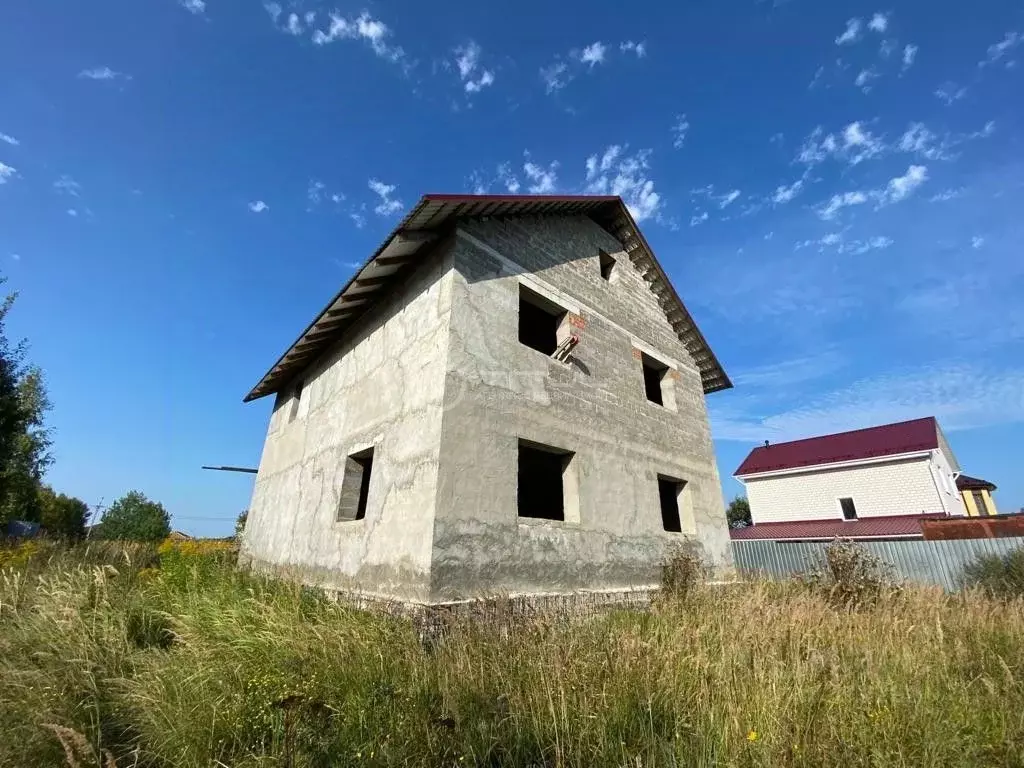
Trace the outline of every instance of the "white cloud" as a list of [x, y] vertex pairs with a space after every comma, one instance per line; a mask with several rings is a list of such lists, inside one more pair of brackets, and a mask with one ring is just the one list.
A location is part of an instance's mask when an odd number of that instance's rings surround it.
[[273, 23], [276, 25], [279, 18], [283, 10], [281, 5], [276, 2], [268, 2], [263, 4], [265, 9], [271, 17]]
[[899, 149], [905, 152], [917, 154], [929, 159], [947, 159], [951, 157], [948, 153], [948, 145], [946, 141], [939, 142], [936, 136], [921, 123], [912, 123], [900, 138]]
[[860, 88], [866, 93], [871, 90], [870, 82], [879, 77], [878, 73], [872, 68], [868, 68], [860, 71], [855, 80], [855, 85]]
[[678, 114], [671, 129], [673, 140], [673, 147], [678, 149], [683, 147], [690, 124], [687, 119], [686, 114]]
[[1024, 420], [1024, 370], [995, 371], [972, 365], [952, 362], [870, 376], [837, 390], [805, 399], [803, 405], [763, 417], [763, 404], [758, 415], [729, 413], [712, 404], [711, 420], [713, 433], [717, 439], [749, 441], [782, 441], [935, 415], [947, 431], [953, 431]]
[[644, 58], [646, 55], [646, 43], [642, 41], [637, 43], [631, 40], [620, 43], [619, 50], [624, 53], [630, 52], [634, 53], [639, 58]]
[[205, 12], [206, 4], [205, 0], [180, 0], [180, 5], [193, 14], [200, 15]]
[[527, 159], [522, 169], [530, 183], [526, 190], [531, 194], [551, 194], [555, 192], [557, 187], [557, 170], [559, 165], [556, 161], [551, 163], [545, 168]]
[[591, 194], [608, 194], [621, 196], [636, 222], [640, 222], [659, 215], [662, 207], [661, 196], [654, 189], [654, 181], [650, 177], [649, 157], [651, 153], [650, 149], [639, 150], [633, 155], [628, 154], [628, 145], [610, 145], [600, 157], [593, 155], [586, 159], [586, 193]]
[[10, 256], [12, 260], [19, 261], [21, 260], [21, 255], [17, 253], [11, 253]]
[[473, 41], [469, 41], [466, 45], [455, 49], [454, 53], [456, 57], [455, 62], [466, 93], [477, 93], [494, 82], [494, 75], [493, 71], [481, 68], [479, 64], [481, 49], [479, 45]]
[[985, 238], [978, 236], [973, 236], [971, 242], [971, 247], [976, 250], [981, 248], [985, 242]]
[[546, 92], [550, 94], [562, 89], [574, 78], [569, 71], [567, 63], [563, 61], [556, 61], [549, 66], [540, 70], [541, 77], [545, 84]]
[[868, 24], [869, 29], [878, 33], [884, 33], [888, 27], [888, 15], [880, 12], [875, 12]]
[[376, 55], [393, 62], [399, 62], [406, 54], [400, 46], [392, 46], [387, 42], [392, 33], [386, 24], [370, 16], [369, 11], [364, 11], [356, 18], [346, 18], [336, 11], [329, 14], [330, 23], [327, 31], [315, 30], [312, 36], [312, 42], [317, 45], [323, 45], [344, 39], [362, 40], [368, 43]]
[[791, 201], [802, 191], [804, 184], [804, 178], [800, 178], [788, 186], [782, 185], [777, 187], [771, 199], [774, 204], [778, 205], [787, 203]]
[[823, 219], [828, 220], [834, 218], [839, 211], [843, 208], [867, 203], [869, 198], [866, 193], [859, 191], [855, 191], [834, 195], [824, 207], [819, 208], [818, 215]]
[[995, 121], [987, 121], [983, 128], [968, 135], [968, 138], [973, 139], [982, 138], [986, 138], [992, 135], [995, 129]]
[[908, 197], [928, 179], [927, 167], [919, 165], [910, 165], [903, 176], [893, 178], [889, 181], [885, 190], [879, 197], [879, 205], [898, 202]]
[[71, 209], [67, 209], [66, 214], [74, 218], [78, 216], [78, 211], [73, 208], [69, 208]]
[[814, 75], [811, 81], [808, 86], [808, 90], [813, 90], [818, 84], [822, 79], [825, 73], [826, 69], [824, 66], [819, 66]]
[[718, 197], [719, 205], [719, 209], [725, 209], [739, 198], [741, 193], [739, 189], [734, 189], [729, 192]]
[[603, 63], [605, 59], [606, 47], [603, 43], [597, 41], [585, 47], [579, 55], [579, 59], [581, 63], [588, 64], [591, 68], [596, 64]]
[[257, 200], [249, 203], [248, 206], [249, 210], [255, 213], [261, 213], [269, 210], [269, 205], [262, 200]]
[[130, 75], [112, 70], [110, 67], [104, 66], [83, 70], [78, 73], [79, 78], [98, 80], [114, 80], [119, 78], [128, 80], [132, 79]]
[[0, 142], [3, 142], [13, 146], [17, 146], [21, 143], [17, 139], [9, 135], [0, 132]]
[[960, 188], [949, 188], [938, 193], [929, 198], [929, 202], [942, 202], [963, 197], [966, 193], [966, 189], [962, 187]]
[[318, 205], [322, 200], [326, 185], [320, 181], [311, 179], [307, 191], [307, 200], [312, 205]]
[[934, 95], [941, 100], [948, 106], [952, 105], [956, 101], [964, 98], [967, 92], [967, 88], [958, 86], [955, 82], [947, 81], [934, 91]]
[[823, 129], [819, 126], [807, 137], [799, 149], [796, 161], [812, 167], [830, 157], [842, 160], [851, 165], [855, 165], [882, 154], [886, 148], [884, 141], [867, 130], [859, 120], [847, 125], [838, 137], [834, 133], [824, 134]]
[[849, 44], [855, 42], [860, 39], [863, 23], [860, 18], [850, 18], [847, 22], [845, 31], [835, 39], [835, 44], [840, 45]]
[[369, 189], [379, 196], [380, 202], [374, 207], [374, 211], [377, 215], [384, 216], [392, 215], [400, 211], [404, 207], [401, 201], [390, 197], [396, 191], [396, 186], [386, 184], [376, 179], [370, 179], [368, 182]]
[[[992, 64], [1004, 58], [1008, 52], [1024, 41], [1024, 35], [1015, 31], [1011, 31], [1006, 34], [1003, 40], [988, 47], [985, 59], [979, 62], [979, 67], [983, 67], [987, 65]], [[1013, 61], [1007, 63], [1008, 68], [1013, 65]]]
[[53, 187], [60, 193], [69, 195], [78, 198], [81, 185], [68, 175], [63, 175], [53, 183]]
[[366, 219], [365, 215], [359, 212], [353, 212], [349, 214], [349, 215], [354, 224], [358, 229], [362, 229], [366, 223]]
[[902, 69], [904, 71], [913, 65], [915, 61], [917, 53], [919, 49], [917, 45], [912, 44], [908, 44], [904, 47], [902, 61], [903, 65]]
[[17, 172], [15, 168], [0, 162], [0, 185], [5, 184], [9, 178], [13, 177]]
[[690, 227], [694, 227], [708, 220], [709, 214], [705, 211], [698, 215], [692, 215], [690, 222]]
[[295, 36], [299, 36], [303, 34], [304, 30], [302, 23], [300, 22], [298, 14], [294, 13], [289, 13], [288, 20], [285, 29], [287, 32]]

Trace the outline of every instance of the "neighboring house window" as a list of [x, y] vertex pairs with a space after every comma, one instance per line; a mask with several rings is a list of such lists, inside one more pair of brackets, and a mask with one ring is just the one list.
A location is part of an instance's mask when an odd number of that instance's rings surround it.
[[548, 355], [554, 353], [558, 345], [558, 331], [567, 314], [566, 310], [521, 285], [519, 299], [519, 319], [518, 338], [521, 343]]
[[988, 516], [988, 510], [983, 493], [977, 489], [971, 492], [977, 511], [980, 516]]
[[675, 410], [675, 400], [669, 366], [642, 352], [641, 357], [645, 396], [648, 401]]
[[352, 521], [364, 519], [366, 513], [373, 462], [373, 449], [369, 448], [346, 457], [345, 467], [337, 513], [337, 521]]
[[517, 507], [519, 517], [560, 521], [579, 522], [578, 484], [574, 463], [574, 453], [562, 449], [519, 440], [518, 451]]
[[615, 259], [603, 251], [601, 251], [599, 256], [600, 272], [602, 278], [606, 281], [610, 281], [616, 263]]
[[302, 396], [304, 385], [304, 381], [299, 379], [294, 388], [288, 416], [288, 423], [291, 423], [297, 416]]
[[839, 500], [842, 512], [843, 518], [848, 521], [857, 520], [857, 514], [853, 499], [848, 497], [844, 498], [840, 498]]

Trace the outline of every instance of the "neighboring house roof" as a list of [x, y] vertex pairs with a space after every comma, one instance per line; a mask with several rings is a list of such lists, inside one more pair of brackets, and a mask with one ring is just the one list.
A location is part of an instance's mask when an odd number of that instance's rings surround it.
[[732, 384], [664, 272], [621, 198], [616, 196], [482, 195], [452, 195], [430, 194], [421, 198], [372, 256], [335, 296], [283, 355], [244, 398], [246, 402], [280, 391], [342, 336], [365, 313], [380, 303], [415, 266], [423, 251], [436, 242], [461, 218], [486, 216], [511, 217], [543, 215], [586, 215], [615, 237], [645, 275], [679, 338], [686, 347], [699, 369], [705, 393], [730, 388]]
[[961, 491], [970, 490], [980, 490], [995, 491], [998, 487], [989, 481], [961, 474], [956, 479], [956, 488]]
[[827, 520], [798, 521], [754, 524], [741, 529], [730, 529], [730, 538], [734, 540], [753, 540], [859, 538], [880, 537], [922, 536], [920, 521], [924, 519], [945, 518], [945, 513], [928, 513], [927, 514], [873, 517], [849, 521], [839, 519]]
[[880, 457], [939, 449], [939, 428], [934, 416], [914, 420], [758, 447], [753, 450], [733, 474], [740, 477], [760, 473]]

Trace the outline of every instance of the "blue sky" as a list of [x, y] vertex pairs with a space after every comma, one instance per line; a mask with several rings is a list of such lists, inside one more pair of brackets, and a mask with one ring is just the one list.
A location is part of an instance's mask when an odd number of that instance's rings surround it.
[[251, 476], [200, 472], [201, 463], [257, 464], [271, 401], [242, 405], [241, 398], [416, 199], [424, 192], [616, 192], [622, 194], [737, 387], [708, 397], [726, 497], [740, 489], [729, 476], [752, 445], [926, 415], [938, 416], [966, 472], [993, 480], [1001, 510], [1024, 507], [1024, 256], [1024, 14], [1018, 2], [816, 3], [725, 0], [713, 3], [517, 3], [514, 11], [479, 3], [318, 4], [240, 0], [46, 0], [6, 7], [0, 43], [0, 269], [21, 296], [9, 322], [12, 337], [26, 336], [50, 383], [57, 461], [48, 478], [58, 488], [96, 504], [136, 487], [167, 504], [178, 527], [201, 534], [224, 533], [251, 495]]

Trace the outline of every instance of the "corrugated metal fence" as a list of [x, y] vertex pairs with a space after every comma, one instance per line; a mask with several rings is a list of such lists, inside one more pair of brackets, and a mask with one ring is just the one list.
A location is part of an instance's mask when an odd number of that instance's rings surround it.
[[[1024, 546], [1024, 537], [995, 539], [935, 540], [928, 541], [920, 540], [874, 542], [857, 542], [867, 550], [892, 566], [903, 580], [938, 585], [952, 591], [960, 588], [963, 567], [980, 556], [991, 554], [1002, 555]], [[789, 577], [811, 570], [823, 564], [824, 542], [733, 541], [732, 545], [736, 566], [741, 574], [749, 576]]]

